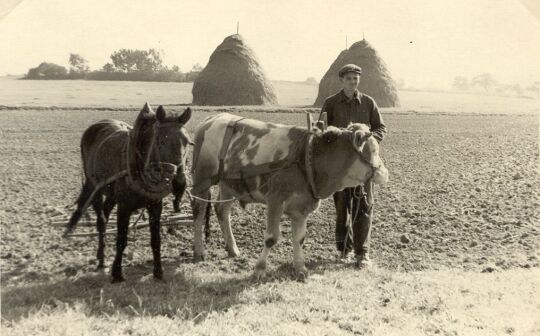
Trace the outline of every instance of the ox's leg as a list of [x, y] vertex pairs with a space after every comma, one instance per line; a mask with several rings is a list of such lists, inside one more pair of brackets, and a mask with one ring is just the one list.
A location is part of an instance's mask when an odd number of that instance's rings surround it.
[[[225, 240], [226, 248], [227, 252], [230, 257], [235, 257], [239, 255], [239, 250], [236, 243], [232, 230], [230, 220], [230, 214], [232, 206], [232, 201], [228, 202], [220, 203], [215, 204], [215, 210], [217, 214], [218, 220]], [[224, 186], [220, 186], [220, 195], [219, 200], [225, 200], [230, 199], [233, 197], [232, 193], [228, 192]]]
[[299, 275], [306, 277], [308, 274], [307, 268], [305, 267], [304, 258], [303, 248], [304, 242], [306, 235], [306, 231], [307, 216], [300, 212], [294, 212], [289, 214], [292, 221], [292, 229], [293, 251], [293, 263], [296, 270]]
[[92, 206], [96, 214], [97, 219], [96, 222], [96, 226], [98, 233], [98, 246], [97, 253], [96, 257], [98, 261], [97, 269], [104, 269], [104, 259], [105, 237], [106, 222], [107, 220], [104, 211], [103, 194], [99, 193], [94, 196], [92, 202]]
[[161, 280], [163, 277], [163, 272], [161, 262], [161, 257], [160, 250], [161, 246], [160, 231], [160, 219], [162, 211], [162, 202], [161, 199], [158, 203], [148, 206], [147, 209], [149, 214], [149, 218], [151, 238], [151, 246], [153, 254], [154, 267], [153, 274], [155, 279]]
[[[192, 204], [193, 213], [194, 221], [194, 235], [193, 252], [193, 256], [194, 262], [202, 261], [205, 257], [205, 251], [203, 239], [203, 230], [205, 222], [207, 209], [210, 206], [207, 202], [195, 199], [193, 199]], [[210, 199], [210, 191], [206, 189], [206, 191], [196, 196], [206, 199]]]
[[267, 262], [267, 258], [272, 248], [278, 241], [281, 237], [280, 226], [280, 220], [284, 210], [283, 204], [280, 200], [279, 202], [275, 201], [269, 201], [267, 204], [267, 225], [266, 230], [264, 236], [264, 246], [255, 267], [255, 276], [258, 278], [264, 276], [266, 270]]
[[132, 210], [128, 207], [120, 202], [118, 206], [117, 217], [117, 232], [116, 253], [114, 261], [112, 267], [112, 282], [114, 283], [124, 281], [122, 274], [122, 261], [123, 253], [127, 244], [127, 237], [130, 217]]

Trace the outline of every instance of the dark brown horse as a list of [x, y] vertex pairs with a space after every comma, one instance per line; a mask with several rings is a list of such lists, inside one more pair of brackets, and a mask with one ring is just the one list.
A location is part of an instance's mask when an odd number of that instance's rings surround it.
[[81, 151], [85, 181], [77, 201], [77, 206], [68, 223], [64, 236], [72, 232], [87, 207], [91, 204], [97, 216], [97, 228], [99, 235], [99, 242], [97, 256], [99, 269], [104, 267], [104, 237], [106, 222], [114, 206], [118, 203], [116, 255], [112, 267], [112, 282], [123, 281], [122, 270], [122, 256], [127, 243], [128, 227], [131, 215], [137, 209], [146, 208], [149, 216], [151, 240], [154, 262], [153, 276], [157, 279], [162, 279], [163, 275], [160, 252], [160, 218], [162, 210], [162, 199], [171, 192], [176, 181], [175, 189], [180, 186], [186, 148], [191, 142], [184, 126], [191, 118], [191, 109], [186, 109], [180, 116], [168, 115], [160, 105], [155, 114], [146, 103], [138, 116], [133, 128], [124, 122], [113, 120], [104, 120], [90, 126], [84, 133], [81, 140]]

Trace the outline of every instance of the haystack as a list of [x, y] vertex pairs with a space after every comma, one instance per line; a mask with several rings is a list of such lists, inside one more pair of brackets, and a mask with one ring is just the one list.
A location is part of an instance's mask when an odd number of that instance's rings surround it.
[[277, 104], [276, 96], [272, 85], [265, 75], [255, 56], [254, 52], [247, 45], [245, 41], [239, 34], [227, 36], [210, 57], [208, 64], [201, 72], [195, 81], [192, 89], [193, 99], [193, 104], [198, 105], [268, 105]]
[[319, 86], [318, 96], [314, 105], [319, 107], [322, 106], [326, 98], [334, 94], [340, 90], [341, 86], [338, 74], [341, 67], [347, 64], [355, 64], [361, 67], [363, 72], [358, 90], [372, 97], [380, 107], [395, 107], [399, 106], [399, 100], [395, 84], [384, 62], [374, 48], [365, 40], [354, 43], [349, 49], [342, 51], [321, 80]]

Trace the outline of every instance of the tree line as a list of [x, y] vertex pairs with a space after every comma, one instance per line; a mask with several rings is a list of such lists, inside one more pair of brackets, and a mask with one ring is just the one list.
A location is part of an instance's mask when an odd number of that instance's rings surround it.
[[47, 62], [43, 62], [36, 67], [30, 69], [24, 77], [24, 79], [71, 79], [104, 80], [147, 81], [172, 82], [190, 82], [194, 81], [203, 68], [199, 64], [195, 64], [189, 72], [182, 72], [177, 65], [170, 67], [163, 64], [161, 53], [155, 49], [142, 50], [132, 49], [121, 49], [113, 52], [110, 56], [111, 62], [106, 63], [101, 69], [91, 71], [85, 58], [78, 54], [71, 53], [69, 57], [69, 71], [66, 67], [56, 64]]
[[506, 94], [510, 94], [518, 96], [523, 96], [528, 93], [533, 95], [534, 97], [539, 98], [540, 92], [540, 82], [537, 81], [528, 86], [523, 87], [519, 84], [506, 84], [498, 82], [490, 73], [484, 73], [473, 77], [470, 79], [464, 76], [456, 76], [452, 83], [452, 88], [458, 91], [466, 92], [471, 91], [477, 91], [489, 93]]

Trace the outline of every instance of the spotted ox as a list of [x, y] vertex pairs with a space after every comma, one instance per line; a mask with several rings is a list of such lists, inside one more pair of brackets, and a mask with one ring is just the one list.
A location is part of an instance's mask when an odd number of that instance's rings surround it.
[[361, 124], [352, 124], [346, 129], [330, 128], [324, 131], [310, 131], [305, 128], [263, 122], [223, 113], [206, 119], [196, 131], [193, 155], [193, 194], [196, 198], [193, 204], [195, 223], [194, 256], [195, 261], [203, 260], [205, 255], [202, 236], [204, 217], [208, 204], [200, 199], [209, 199], [211, 185], [219, 184], [219, 203], [216, 203], [216, 211], [229, 255], [234, 256], [239, 254], [230, 223], [230, 212], [233, 198], [239, 200], [242, 205], [253, 202], [266, 204], [267, 225], [264, 237], [264, 247], [256, 265], [255, 276], [261, 276], [265, 273], [267, 256], [280, 238], [280, 219], [283, 213], [291, 217], [294, 260], [294, 265], [299, 274], [307, 275], [302, 249], [306, 232], [306, 222], [308, 215], [317, 209], [320, 199], [328, 197], [337, 191], [362, 184], [369, 180], [375, 183], [385, 183], [388, 178], [388, 172], [379, 156], [378, 142], [371, 136], [368, 126]]

